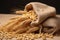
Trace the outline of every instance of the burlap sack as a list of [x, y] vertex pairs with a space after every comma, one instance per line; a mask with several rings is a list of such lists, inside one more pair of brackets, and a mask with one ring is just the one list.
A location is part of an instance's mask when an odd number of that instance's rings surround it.
[[37, 19], [36, 20], [31, 22], [31, 25], [36, 25], [41, 23], [46, 19], [49, 17], [54, 16], [52, 17], [56, 16], [56, 12], [55, 8], [42, 3], [38, 2], [32, 2], [30, 3], [25, 6], [25, 10], [27, 11], [31, 10], [35, 10], [34, 11], [37, 16]]

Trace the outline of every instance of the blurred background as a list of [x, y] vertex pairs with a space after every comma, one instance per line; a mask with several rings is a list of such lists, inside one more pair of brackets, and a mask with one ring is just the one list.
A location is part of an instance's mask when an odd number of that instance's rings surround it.
[[11, 13], [15, 10], [23, 10], [26, 4], [28, 4], [30, 2], [41, 2], [47, 4], [56, 8], [57, 12], [58, 15], [60, 13], [60, 9], [59, 5], [60, 7], [60, 2], [57, 0], [0, 0], [0, 13]]

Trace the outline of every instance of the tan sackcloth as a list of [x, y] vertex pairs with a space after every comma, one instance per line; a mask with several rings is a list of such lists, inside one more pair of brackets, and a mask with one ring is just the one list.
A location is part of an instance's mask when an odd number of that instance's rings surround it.
[[54, 18], [53, 16], [52, 18], [48, 18], [45, 22], [42, 23], [44, 24], [42, 24], [44, 28], [43, 27], [43, 32], [49, 33], [53, 34], [59, 30], [60, 30], [60, 26], [59, 28], [60, 24], [60, 19], [57, 17]]
[[28, 3], [25, 7], [26, 12], [27, 11], [31, 10], [35, 10], [34, 11], [37, 16], [37, 19], [36, 20], [31, 22], [31, 25], [37, 25], [41, 23], [46, 19], [49, 17], [54, 16], [52, 17], [56, 16], [56, 12], [55, 8], [42, 3], [38, 2], [30, 2], [32, 3]]
[[[35, 13], [37, 15], [37, 19], [34, 21], [31, 22], [31, 25], [38, 25], [39, 24], [40, 25], [42, 23], [43, 26], [45, 27], [43, 28], [43, 32], [50, 33], [53, 34], [60, 29], [59, 26], [60, 25], [60, 21], [59, 21], [60, 19], [58, 17], [56, 17], [56, 9], [55, 8], [48, 5], [39, 2], [32, 2], [27, 4], [27, 5], [25, 6], [25, 9], [26, 11], [34, 10]], [[44, 29], [46, 27], [47, 28], [51, 27], [51, 29]], [[48, 18], [49, 16], [50, 18]], [[43, 21], [45, 21], [44, 23]], [[48, 19], [47, 18], [48, 18]], [[43, 22], [43, 23], [42, 22]]]

